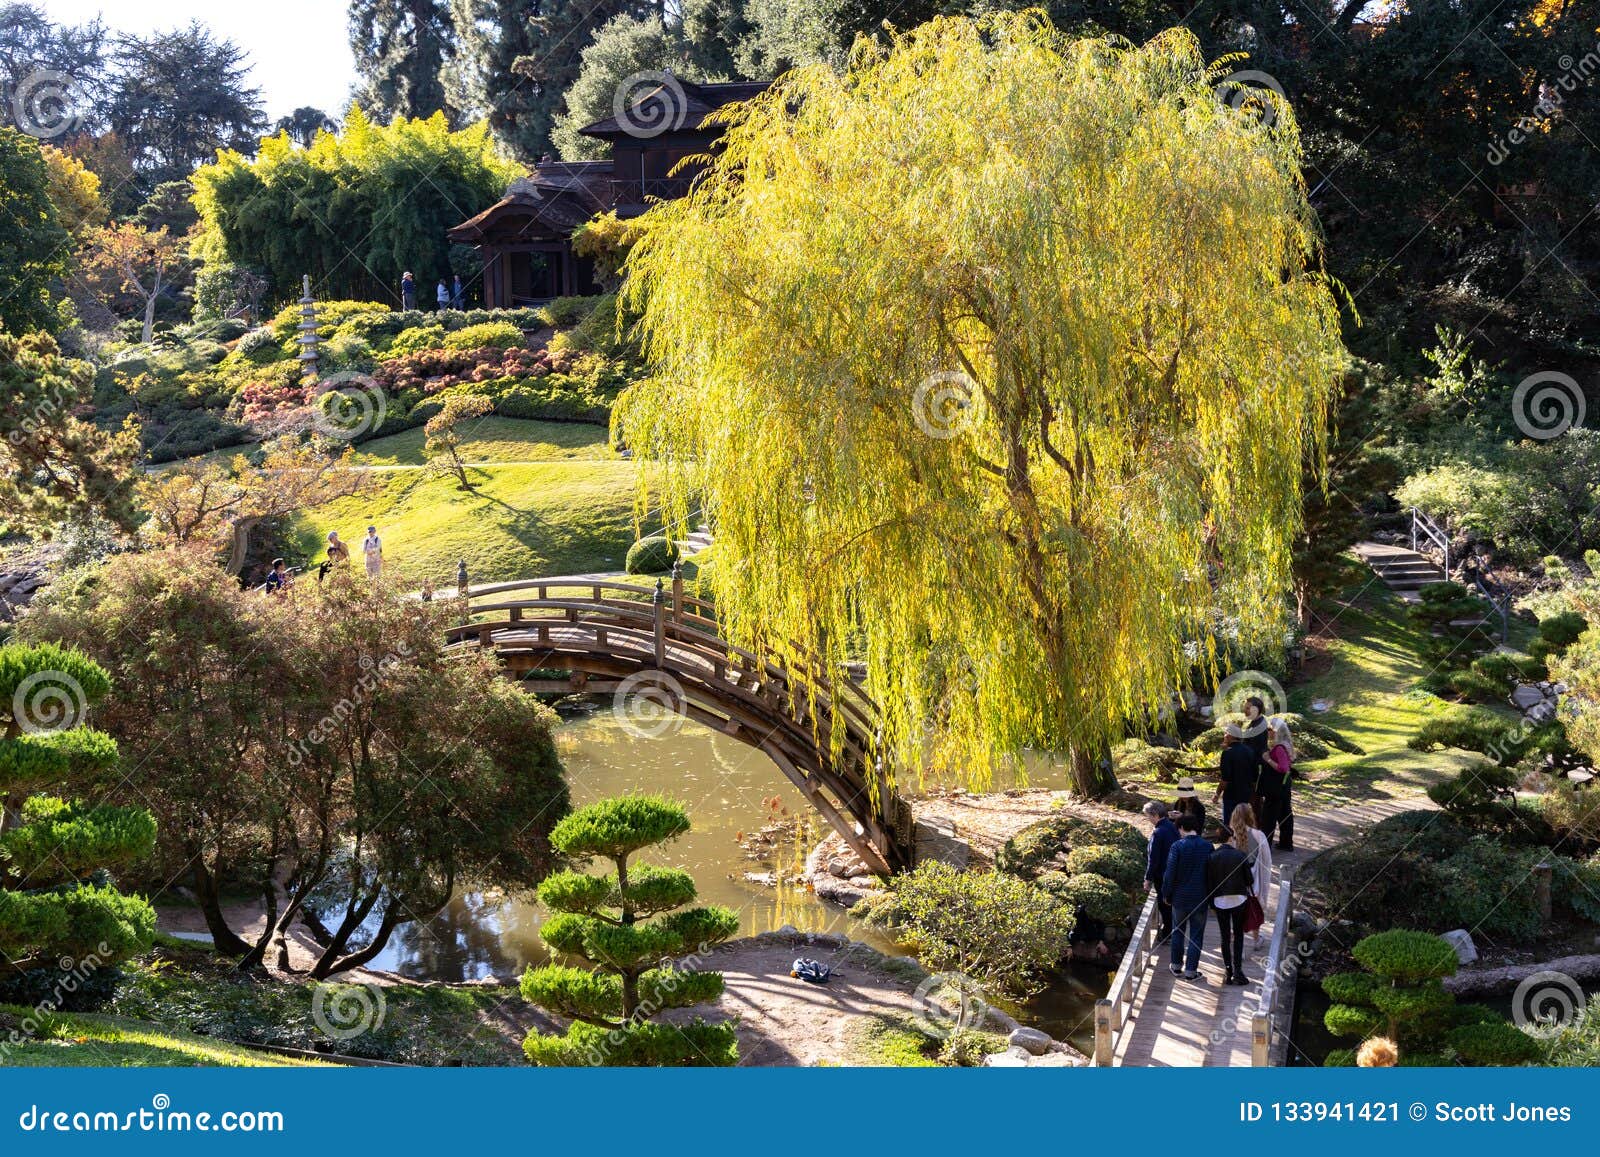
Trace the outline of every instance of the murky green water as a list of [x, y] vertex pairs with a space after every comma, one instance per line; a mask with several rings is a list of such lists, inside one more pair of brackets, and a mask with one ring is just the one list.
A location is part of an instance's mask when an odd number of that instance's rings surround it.
[[[757, 750], [689, 720], [659, 738], [640, 738], [630, 734], [610, 712], [602, 709], [564, 721], [557, 733], [575, 807], [617, 794], [661, 793], [682, 803], [690, 813], [692, 832], [641, 857], [692, 872], [704, 902], [726, 905], [740, 914], [742, 935], [775, 930], [787, 924], [805, 931], [836, 931], [894, 954], [896, 945], [796, 885], [769, 886], [745, 880], [745, 873], [799, 873], [808, 850], [829, 830], [770, 760]], [[538, 934], [544, 913], [533, 899], [464, 890], [434, 920], [402, 927], [372, 966], [416, 979], [452, 982], [497, 977], [509, 979], [549, 957]], [[1110, 979], [1100, 968], [1073, 966], [1054, 977], [1049, 989], [1016, 1013], [1047, 1031], [1087, 1049], [1092, 1041], [1092, 1007]], [[742, 844], [754, 833], [781, 828], [781, 833], [755, 860]], [[1054, 786], [1048, 768], [1030, 768], [1035, 786]]]

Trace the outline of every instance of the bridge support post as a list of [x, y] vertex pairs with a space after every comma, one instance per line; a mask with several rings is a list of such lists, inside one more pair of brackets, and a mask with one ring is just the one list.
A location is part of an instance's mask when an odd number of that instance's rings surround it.
[[672, 570], [672, 617], [675, 625], [681, 626], [683, 617], [683, 603], [684, 583], [681, 563], [674, 563]]
[[659, 578], [653, 595], [654, 617], [654, 643], [655, 663], [658, 669], [664, 667], [666, 655], [665, 646], [665, 596], [662, 582]]
[[1094, 1014], [1094, 1047], [1092, 1061], [1096, 1067], [1108, 1067], [1112, 1065], [1114, 1057], [1114, 1018], [1116, 1014], [1112, 1000], [1102, 998], [1096, 1002]]

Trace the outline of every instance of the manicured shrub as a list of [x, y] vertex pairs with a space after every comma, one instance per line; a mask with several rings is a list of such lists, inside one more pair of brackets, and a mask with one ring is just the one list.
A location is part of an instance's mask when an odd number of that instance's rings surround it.
[[1546, 1049], [1541, 1043], [1511, 1024], [1502, 1021], [1498, 1023], [1478, 1023], [1461, 1026], [1451, 1030], [1447, 1036], [1447, 1043], [1460, 1057], [1471, 1064], [1485, 1066], [1514, 1066], [1527, 1064], [1540, 1059]]
[[1066, 839], [1071, 846], [1102, 845], [1120, 848], [1134, 853], [1142, 857], [1147, 849], [1148, 837], [1131, 824], [1115, 820], [1083, 819], [1074, 817], [1069, 819], [1066, 829]]
[[1369, 972], [1333, 973], [1322, 980], [1323, 990], [1333, 1003], [1373, 1007], [1373, 998], [1377, 988], [1384, 983], [1374, 974]]
[[1588, 627], [1588, 622], [1580, 612], [1568, 611], [1541, 620], [1539, 624], [1539, 636], [1558, 653], [1576, 642]]
[[507, 322], [489, 322], [483, 324], [465, 327], [447, 335], [444, 341], [444, 348], [456, 350], [497, 349], [510, 349], [523, 343], [523, 333], [519, 328]]
[[1427, 795], [1444, 810], [1467, 821], [1492, 824], [1515, 819], [1515, 789], [1518, 777], [1514, 769], [1479, 760], [1468, 765], [1452, 779], [1429, 786]]
[[1149, 745], [1137, 739], [1130, 739], [1113, 751], [1114, 769], [1120, 782], [1137, 781], [1154, 781], [1172, 783], [1182, 776], [1196, 770], [1190, 766], [1191, 758], [1183, 749]]
[[662, 1011], [708, 1003], [723, 992], [722, 974], [682, 966], [672, 960], [686, 955], [699, 956], [738, 932], [738, 915], [723, 907], [690, 907], [698, 894], [691, 876], [680, 869], [628, 863], [631, 856], [649, 846], [677, 838], [690, 830], [689, 816], [680, 805], [655, 797], [620, 797], [581, 808], [559, 822], [551, 832], [550, 845], [582, 865], [597, 857], [612, 862], [615, 871], [600, 877], [570, 870], [547, 877], [538, 888], [540, 899], [551, 912], [540, 933], [554, 952], [587, 960], [590, 970], [555, 963], [526, 971], [520, 991], [532, 1004], [575, 1021], [562, 1037], [530, 1033], [524, 1043], [524, 1052], [535, 1065], [731, 1065], [737, 1063], [736, 1037], [732, 1024], [656, 1024], [652, 1019]]
[[1030, 880], [1056, 857], [1065, 851], [1067, 835], [1077, 821], [1070, 815], [1049, 816], [1029, 825], [1008, 839], [996, 854], [995, 863], [998, 870]]
[[1046, 872], [1039, 876], [1036, 885], [1048, 892], [1075, 913], [1080, 911], [1091, 919], [1114, 924], [1123, 922], [1128, 918], [1133, 907], [1128, 892], [1108, 877], [1088, 872], [1071, 875], [1060, 872]]
[[661, 536], [651, 536], [636, 541], [626, 554], [625, 571], [629, 574], [657, 574], [669, 570], [678, 560], [678, 548], [672, 540]]
[[1453, 975], [1460, 965], [1454, 947], [1440, 936], [1397, 928], [1365, 937], [1355, 945], [1351, 955], [1366, 969], [1379, 976], [1401, 984], [1412, 984]]
[[276, 356], [279, 352], [278, 337], [268, 325], [250, 331], [240, 338], [234, 351], [241, 356], [259, 360], [265, 360]]
[[[897, 933], [930, 969], [960, 971], [980, 983], [1013, 994], [1027, 993], [1035, 986], [1037, 976], [1055, 965], [1067, 953], [1074, 924], [1073, 910], [1048, 891], [1001, 872], [963, 872], [945, 863], [928, 862], [890, 882], [900, 910]], [[1120, 895], [1114, 884], [1104, 883]]]
[[1144, 878], [1145, 861], [1128, 849], [1102, 845], [1086, 845], [1072, 848], [1066, 859], [1066, 872], [1070, 875], [1089, 873], [1109, 879], [1125, 890], [1138, 890]]
[[554, 328], [568, 328], [582, 321], [593, 313], [598, 303], [606, 301], [614, 302], [614, 297], [606, 295], [578, 296], [555, 298], [549, 302], [538, 311], [542, 316], [546, 324]]
[[443, 327], [435, 324], [406, 329], [393, 339], [385, 352], [386, 358], [394, 358], [422, 351], [443, 348], [446, 336]]

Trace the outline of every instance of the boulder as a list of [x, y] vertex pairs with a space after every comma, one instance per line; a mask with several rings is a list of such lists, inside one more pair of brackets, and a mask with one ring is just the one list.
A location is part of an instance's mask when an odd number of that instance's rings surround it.
[[1019, 1047], [1011, 1047], [1003, 1052], [992, 1054], [985, 1056], [982, 1063], [983, 1067], [1027, 1067], [1032, 1058], [1032, 1054]]
[[1523, 683], [1516, 686], [1511, 693], [1510, 702], [1520, 710], [1526, 710], [1544, 701], [1545, 693], [1536, 685]]
[[1442, 938], [1449, 942], [1455, 950], [1460, 963], [1464, 965], [1474, 963], [1478, 958], [1478, 953], [1469, 931], [1465, 929], [1456, 929], [1442, 934]]
[[1048, 1052], [1053, 1042], [1049, 1035], [1039, 1030], [1027, 1027], [1019, 1027], [1011, 1032], [1008, 1038], [1008, 1046], [1023, 1049], [1032, 1056], [1040, 1056]]

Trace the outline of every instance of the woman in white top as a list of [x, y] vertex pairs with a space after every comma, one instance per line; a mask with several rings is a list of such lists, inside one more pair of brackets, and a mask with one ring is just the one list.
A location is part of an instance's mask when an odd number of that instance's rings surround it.
[[[1236, 807], [1230, 819], [1230, 833], [1229, 842], [1252, 861], [1254, 895], [1264, 911], [1269, 897], [1272, 866], [1271, 844], [1264, 833], [1256, 826], [1256, 818], [1252, 807], [1247, 803]], [[1264, 921], [1251, 926], [1251, 921], [1246, 920], [1246, 931], [1253, 933], [1252, 947], [1258, 949], [1262, 947], [1261, 929]]]

